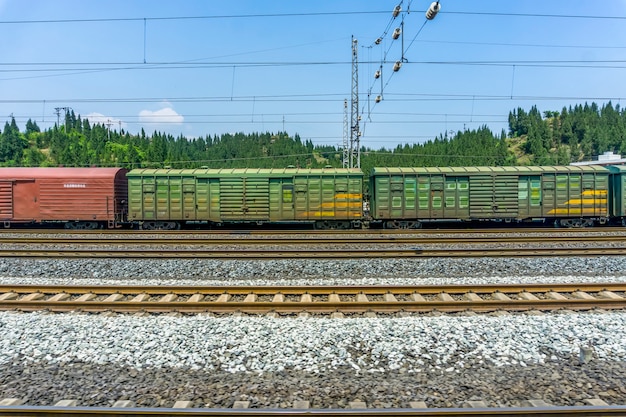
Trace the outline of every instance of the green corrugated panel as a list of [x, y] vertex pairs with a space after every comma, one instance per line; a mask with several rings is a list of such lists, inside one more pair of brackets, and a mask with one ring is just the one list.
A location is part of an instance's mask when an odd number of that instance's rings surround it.
[[182, 179], [182, 201], [183, 219], [187, 221], [197, 220], [197, 192], [195, 178], [188, 176], [184, 176]]
[[483, 175], [469, 176], [469, 195], [470, 217], [478, 219], [503, 218], [516, 218], [518, 214], [518, 177], [515, 175], [505, 175], [504, 173], [494, 176], [487, 176], [482, 173]]
[[612, 172], [610, 185], [611, 207], [611, 216], [620, 217], [626, 216], [626, 165], [617, 165], [608, 167], [611, 172]]
[[136, 178], [128, 178], [128, 212], [129, 220], [134, 221], [143, 218], [143, 204], [142, 181], [143, 183], [141, 176]]
[[269, 179], [252, 177], [236, 178], [233, 177], [220, 179], [220, 214], [222, 219], [236, 221], [242, 220], [251, 221], [269, 221]]
[[547, 173], [551, 172], [556, 173], [561, 172], [565, 173], [576, 172], [607, 172], [607, 168], [599, 166], [507, 166], [503, 167], [398, 167], [394, 168], [382, 167], [376, 167], [372, 169], [371, 175], [383, 175], [430, 174], [478, 174], [482, 173], [495, 174], [511, 174], [528, 175], [540, 173]]
[[[336, 220], [357, 219], [362, 218], [362, 197], [363, 175], [359, 169], [207, 169], [185, 170], [163, 169], [137, 169], [129, 172], [129, 183], [141, 181], [141, 191], [135, 191], [135, 203], [130, 210], [146, 219], [165, 219], [173, 215], [187, 219], [222, 221], [230, 220], [234, 221], [245, 220], [249, 221], [290, 220], [296, 218]], [[274, 210], [275, 203], [281, 206]], [[185, 183], [181, 184], [183, 176]], [[270, 180], [273, 184], [270, 190]]]
[[283, 197], [282, 192], [282, 185], [281, 181], [277, 179], [274, 179], [269, 181], [269, 208], [270, 206], [269, 216], [271, 221], [276, 221], [280, 220], [284, 218], [283, 211], [283, 206], [282, 201]]
[[210, 193], [209, 182], [205, 180], [201, 180], [194, 178], [193, 179], [196, 189], [196, 220], [206, 221], [214, 219], [211, 218], [210, 207], [211, 196]]

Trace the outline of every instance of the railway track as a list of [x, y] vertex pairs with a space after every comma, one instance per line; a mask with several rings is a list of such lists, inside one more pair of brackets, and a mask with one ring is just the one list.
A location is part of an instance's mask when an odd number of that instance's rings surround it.
[[414, 286], [390, 287], [384, 286], [270, 287], [210, 287], [86, 286], [0, 286], [0, 310], [68, 312], [73, 311], [91, 312], [148, 313], [177, 313], [194, 314], [203, 313], [232, 314], [236, 313], [285, 315], [302, 314], [366, 314], [423, 313], [436, 311], [450, 313], [457, 312], [530, 311], [612, 309], [626, 309], [626, 284], [576, 284], [453, 286]]
[[290, 228], [276, 229], [192, 229], [153, 231], [128, 229], [73, 230], [57, 228], [50, 229], [0, 228], [0, 237], [4, 234], [22, 234], [27, 235], [31, 234], [46, 235], [82, 235], [86, 236], [93, 235], [101, 236], [112, 235], [135, 235], [166, 236], [191, 235], [209, 236], [234, 235], [268, 236], [281, 235], [315, 235], [319, 236], [338, 235], [344, 236], [355, 235], [380, 235], [384, 236], [405, 235], [416, 235], [423, 236], [448, 234], [452, 235], [457, 234], [549, 234], [558, 235], [581, 234], [616, 233], [626, 233], [626, 228], [619, 226], [606, 226], [594, 228], [563, 228], [543, 227], [475, 228], [443, 228], [421, 229], [359, 229], [337, 230], [295, 229]]
[[232, 238], [228, 236], [224, 237], [212, 237], [208, 238], [204, 236], [190, 238], [184, 237], [164, 237], [157, 235], [152, 235], [148, 237], [133, 237], [125, 238], [101, 236], [96, 238], [74, 237], [66, 237], [62, 235], [52, 235], [48, 237], [31, 237], [27, 235], [16, 237], [0, 237], [0, 244], [57, 245], [150, 245], [192, 245], [196, 246], [233, 245], [313, 245], [317, 244], [358, 245], [446, 244], [533, 243], [549, 241], [554, 243], [605, 242], [626, 242], [626, 235], [558, 235], [498, 236], [491, 234], [472, 236], [389, 236], [383, 235], [364, 237], [349, 235], [338, 237], [334, 235], [327, 237], [320, 235], [313, 237], [274, 237], [262, 238], [246, 237]]
[[466, 408], [442, 409], [326, 409], [287, 410], [239, 409], [200, 409], [134, 408], [56, 407], [30, 407], [26, 406], [4, 407], [0, 406], [0, 415], [5, 416], [38, 417], [97, 416], [101, 417], [126, 416], [146, 417], [161, 416], [236, 416], [259, 417], [274, 417], [288, 415], [292, 417], [318, 416], [333, 417], [360, 416], [382, 417], [405, 416], [446, 416], [451, 417], [474, 416], [500, 416], [511, 417], [527, 416], [558, 417], [566, 416], [589, 417], [626, 416], [626, 406], [616, 406], [538, 407], [510, 408], [482, 408], [478, 409]]
[[261, 250], [242, 248], [233, 248], [225, 250], [193, 249], [88, 249], [59, 248], [55, 247], [39, 249], [24, 248], [12, 249], [0, 249], [0, 258], [87, 258], [150, 259], [275, 259], [334, 259], [431, 258], [435, 257], [458, 258], [499, 257], [580, 257], [603, 256], [626, 256], [626, 248], [614, 247], [579, 248], [555, 247], [509, 248], [464, 248], [434, 249], [429, 248], [391, 249], [302, 249], [269, 248]]

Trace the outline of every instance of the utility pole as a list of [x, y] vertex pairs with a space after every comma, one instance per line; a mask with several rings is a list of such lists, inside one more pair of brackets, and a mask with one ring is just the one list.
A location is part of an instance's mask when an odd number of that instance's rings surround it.
[[351, 123], [349, 168], [360, 168], [360, 136], [361, 134], [359, 125], [360, 121], [359, 110], [358, 83], [358, 41], [352, 35], [352, 86], [351, 109]]
[[57, 127], [60, 127], [60, 114], [62, 110], [64, 111], [65, 115], [65, 117], [67, 117], [67, 113], [72, 109], [68, 107], [55, 107], [55, 113], [57, 116]]
[[110, 141], [110, 126], [113, 124], [110, 119], [107, 119], [107, 123], [105, 123], [107, 127], [107, 131], [108, 141]]
[[349, 132], [350, 130], [348, 118], [348, 108], [347, 99], [344, 99], [344, 110], [343, 133], [343, 145], [342, 164], [343, 168], [349, 168], [350, 162], [350, 136]]

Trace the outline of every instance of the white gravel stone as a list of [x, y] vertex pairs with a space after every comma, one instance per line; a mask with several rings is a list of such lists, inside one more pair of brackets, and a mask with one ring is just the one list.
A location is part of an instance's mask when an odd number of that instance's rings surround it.
[[8, 258], [0, 259], [0, 278], [4, 284], [77, 285], [321, 285], [420, 285], [525, 283], [614, 282], [626, 282], [626, 257], [569, 258], [492, 258], [448, 259], [442, 258], [420, 259], [316, 260], [241, 260], [225, 261], [205, 259], [188, 260], [107, 259], [22, 259]]
[[145, 367], [220, 370], [231, 372], [279, 372], [288, 369], [324, 372], [349, 366], [355, 373], [397, 370], [410, 373], [438, 365], [447, 372], [463, 369], [466, 364], [481, 361], [499, 366], [542, 363], [552, 359], [545, 352], [577, 357], [581, 346], [592, 346], [599, 360], [626, 361], [626, 313], [548, 315], [540, 316], [514, 315], [499, 317], [486, 315], [394, 318], [348, 318], [340, 320], [325, 318], [278, 319], [263, 317], [214, 317], [202, 316], [180, 317], [156, 316], [140, 317], [126, 316], [106, 317], [89, 315], [2, 312], [0, 316], [3, 332], [0, 342], [0, 364], [6, 364], [18, 356], [28, 362], [66, 363], [78, 360], [98, 364], [115, 363], [140, 369]]

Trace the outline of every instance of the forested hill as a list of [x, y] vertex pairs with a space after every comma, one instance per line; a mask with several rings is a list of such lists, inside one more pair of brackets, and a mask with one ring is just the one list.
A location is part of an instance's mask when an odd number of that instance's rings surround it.
[[[341, 167], [342, 150], [335, 147], [314, 145], [310, 140], [302, 141], [298, 135], [290, 136], [285, 132], [225, 135], [191, 139], [155, 132], [148, 136], [143, 130], [136, 136], [127, 132], [108, 129], [99, 123], [94, 125], [71, 112], [66, 115], [64, 124], [43, 131], [30, 119], [22, 131], [13, 119], [6, 123], [0, 137], [0, 166], [95, 166], [196, 168], [203, 166], [214, 168], [230, 167], [273, 168], [292, 166], [313, 168], [326, 166]], [[534, 165], [567, 164], [574, 161], [587, 160], [606, 151], [626, 154], [626, 114], [618, 105], [614, 106], [609, 102], [601, 107], [594, 103], [541, 113], [535, 105], [529, 111], [519, 108], [509, 113], [509, 132], [494, 133], [485, 126], [478, 129], [459, 132], [452, 137], [442, 136], [422, 144], [400, 145], [393, 149], [362, 149], [361, 166], [366, 173], [374, 166], [411, 166]]]

